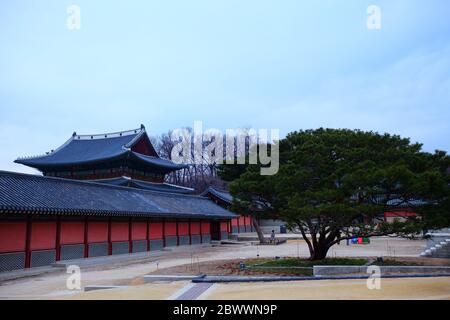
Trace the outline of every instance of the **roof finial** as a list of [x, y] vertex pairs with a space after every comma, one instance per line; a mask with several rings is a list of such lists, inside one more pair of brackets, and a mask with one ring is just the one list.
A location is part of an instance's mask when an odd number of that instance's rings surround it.
[[74, 138], [76, 135], [76, 131], [74, 131], [72, 135]]
[[140, 130], [145, 130], [145, 127], [142, 123], [140, 127], [142, 129]]

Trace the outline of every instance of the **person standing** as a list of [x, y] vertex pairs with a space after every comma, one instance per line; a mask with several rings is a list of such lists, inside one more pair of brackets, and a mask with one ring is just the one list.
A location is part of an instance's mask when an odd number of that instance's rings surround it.
[[270, 243], [274, 243], [275, 245], [275, 232], [276, 231], [272, 230], [270, 238]]

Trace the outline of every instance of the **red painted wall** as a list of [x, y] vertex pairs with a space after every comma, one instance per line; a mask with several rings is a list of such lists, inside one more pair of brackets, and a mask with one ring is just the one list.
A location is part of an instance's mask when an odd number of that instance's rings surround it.
[[31, 242], [30, 246], [31, 250], [54, 249], [56, 245], [56, 222], [32, 222], [31, 238]]
[[191, 235], [199, 235], [200, 233], [200, 222], [191, 222]]
[[130, 239], [128, 238], [129, 232], [129, 226], [128, 222], [122, 222], [112, 221], [111, 226], [111, 241], [127, 241]]
[[220, 230], [223, 231], [228, 231], [228, 223], [226, 222], [221, 222], [220, 225]]
[[417, 216], [417, 214], [413, 212], [407, 211], [395, 211], [393, 212], [386, 212], [384, 213], [385, 217], [406, 217]]
[[108, 240], [108, 223], [106, 222], [89, 222], [88, 225], [88, 241], [89, 243], [100, 242], [107, 242]]
[[77, 244], [84, 243], [84, 222], [61, 222], [61, 232], [60, 241], [62, 245], [67, 244]]
[[149, 225], [149, 239], [151, 240], [162, 239], [163, 237], [163, 223], [161, 222], [150, 222]]
[[238, 226], [238, 218], [233, 219], [231, 220], [232, 224], [232, 226]]
[[165, 236], [175, 236], [177, 235], [176, 230], [176, 222], [166, 222], [165, 225]]
[[178, 234], [181, 235], [189, 235], [189, 223], [187, 222], [178, 222]]
[[210, 223], [208, 222], [202, 222], [202, 234], [209, 234], [210, 232]]
[[0, 253], [19, 251], [24, 251], [26, 243], [26, 222], [0, 222]]
[[146, 231], [147, 227], [147, 223], [145, 222], [132, 222], [132, 240], [145, 240], [147, 236], [147, 232]]

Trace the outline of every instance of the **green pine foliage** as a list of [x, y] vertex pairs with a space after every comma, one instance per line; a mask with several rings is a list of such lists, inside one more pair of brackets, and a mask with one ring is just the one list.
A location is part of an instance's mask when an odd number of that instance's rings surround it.
[[[261, 176], [259, 165], [222, 166], [221, 171], [231, 183], [230, 191], [236, 200], [233, 206], [238, 212], [253, 211], [263, 216], [267, 214], [271, 216], [276, 215], [285, 220], [290, 228], [299, 231], [303, 236], [308, 245], [312, 260], [324, 259], [330, 247], [340, 241], [355, 237], [367, 237], [383, 235], [414, 236], [419, 231], [450, 225], [450, 181], [448, 171], [450, 164], [450, 158], [443, 150], [432, 153], [423, 152], [421, 144], [411, 142], [407, 139], [394, 135], [343, 129], [319, 129], [293, 132], [280, 141], [280, 168], [278, 174], [271, 176]], [[404, 221], [387, 223], [382, 220], [382, 214], [387, 211], [399, 210], [407, 206], [419, 214]]]

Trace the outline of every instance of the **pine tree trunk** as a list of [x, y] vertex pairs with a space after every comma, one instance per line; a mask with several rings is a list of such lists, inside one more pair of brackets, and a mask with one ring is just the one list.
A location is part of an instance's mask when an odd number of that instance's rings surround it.
[[261, 244], [265, 243], [267, 242], [257, 220], [253, 214], [252, 217], [252, 222], [255, 229], [257, 233], [258, 237], [259, 240]]
[[327, 254], [329, 248], [325, 245], [316, 244], [318, 245], [316, 246], [315, 246], [312, 253], [311, 252], [310, 260], [322, 260], [326, 258]]

